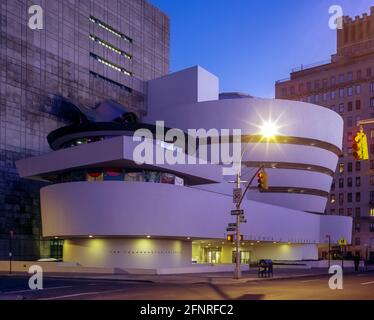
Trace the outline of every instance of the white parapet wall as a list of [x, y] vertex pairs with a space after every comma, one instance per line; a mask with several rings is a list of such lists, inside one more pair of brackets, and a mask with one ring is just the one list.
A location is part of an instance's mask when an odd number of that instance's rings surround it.
[[69, 239], [64, 241], [63, 255], [64, 261], [75, 262], [83, 266], [92, 267], [119, 268], [133, 268], [148, 269], [186, 267], [191, 265], [191, 242], [178, 240], [166, 239], [149, 239], [145, 238], [139, 239], [116, 239], [91, 238], [87, 239]]

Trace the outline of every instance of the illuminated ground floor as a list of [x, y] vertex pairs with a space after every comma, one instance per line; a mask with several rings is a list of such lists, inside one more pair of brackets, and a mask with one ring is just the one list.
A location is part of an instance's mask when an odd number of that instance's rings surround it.
[[[235, 262], [235, 244], [222, 239], [187, 239], [183, 240], [179, 239], [127, 238], [106, 238], [88, 237], [90, 238], [64, 239], [51, 239], [51, 256], [64, 261], [87, 267], [132, 268], [148, 269], [159, 268], [173, 268], [188, 267], [195, 264], [229, 264]], [[318, 246], [314, 244], [300, 244], [252, 241], [242, 241], [241, 246], [241, 263], [247, 265], [262, 259], [268, 259], [289, 261], [318, 260]]]

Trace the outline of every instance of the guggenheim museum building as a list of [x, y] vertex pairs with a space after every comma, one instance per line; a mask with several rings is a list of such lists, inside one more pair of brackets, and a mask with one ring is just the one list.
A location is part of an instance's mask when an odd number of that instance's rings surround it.
[[[343, 120], [337, 113], [326, 108], [303, 102], [258, 98], [238, 93], [219, 93], [219, 79], [201, 67], [197, 66], [147, 82], [147, 116], [140, 119], [114, 101], [105, 101], [96, 109], [86, 109], [64, 100], [65, 110], [74, 121], [50, 133], [47, 139], [52, 150], [48, 154], [17, 161], [20, 177], [50, 182], [40, 190], [43, 237], [61, 240], [61, 260], [83, 266], [117, 268], [125, 270], [137, 269], [178, 271], [205, 265], [228, 265], [234, 263], [235, 245], [227, 240], [227, 226], [235, 220], [230, 211], [235, 208], [233, 194], [235, 175], [222, 170], [229, 165], [215, 160], [214, 151], [225, 146], [232, 153], [239, 142], [241, 146], [240, 152], [241, 180], [248, 181], [258, 168], [263, 166], [268, 174], [268, 190], [259, 193], [256, 180], [246, 193], [242, 206], [248, 223], [241, 224], [241, 263], [246, 264], [265, 258], [290, 261], [318, 260], [321, 246], [326, 246], [328, 235], [334, 245], [341, 237], [351, 243], [352, 217], [332, 216], [324, 214], [334, 173], [342, 148]], [[218, 130], [220, 138], [198, 139], [196, 143], [189, 139], [191, 129]], [[164, 123], [164, 133], [177, 128], [184, 138], [184, 146], [180, 145], [180, 139], [158, 135], [158, 123]], [[179, 154], [179, 161], [157, 161], [156, 156], [166, 150]], [[133, 156], [141, 149], [139, 154], [152, 153], [142, 164]], [[262, 134], [263, 127], [271, 124], [274, 128], [271, 138]], [[142, 138], [135, 137], [138, 132], [149, 133]]]

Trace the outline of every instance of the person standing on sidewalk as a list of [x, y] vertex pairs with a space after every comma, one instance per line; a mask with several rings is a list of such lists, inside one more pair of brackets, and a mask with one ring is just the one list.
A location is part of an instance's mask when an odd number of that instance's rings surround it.
[[355, 272], [358, 272], [360, 260], [360, 256], [359, 255], [355, 255], [354, 258], [354, 262]]

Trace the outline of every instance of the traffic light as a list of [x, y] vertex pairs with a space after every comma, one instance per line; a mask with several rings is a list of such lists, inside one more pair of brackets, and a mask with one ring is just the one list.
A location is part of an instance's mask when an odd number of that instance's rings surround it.
[[264, 190], [268, 190], [268, 183], [267, 178], [268, 180], [267, 173], [263, 170], [261, 170], [258, 174], [257, 176], [258, 180], [258, 187], [260, 192], [263, 192]]
[[228, 236], [227, 234], [227, 241], [232, 242], [234, 242], [234, 235], [233, 234], [229, 234]]
[[353, 151], [352, 154], [355, 160], [368, 160], [369, 158], [368, 153], [368, 149], [367, 138], [362, 129], [360, 131], [356, 132], [355, 137], [354, 135], [352, 147]]

